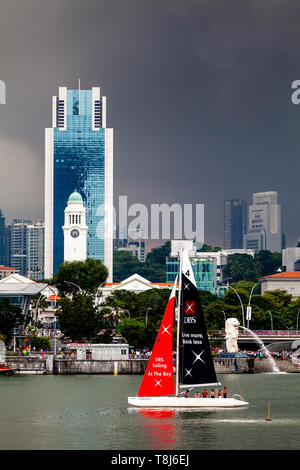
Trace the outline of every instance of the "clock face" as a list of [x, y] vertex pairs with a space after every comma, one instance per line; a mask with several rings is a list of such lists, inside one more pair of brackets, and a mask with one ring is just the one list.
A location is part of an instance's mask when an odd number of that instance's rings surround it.
[[70, 233], [73, 238], [77, 238], [79, 235], [79, 230], [75, 229], [72, 229]]

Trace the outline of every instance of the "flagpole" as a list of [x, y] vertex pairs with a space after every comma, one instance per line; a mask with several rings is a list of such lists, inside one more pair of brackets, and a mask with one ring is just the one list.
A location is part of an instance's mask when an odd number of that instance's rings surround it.
[[180, 320], [181, 304], [181, 300], [182, 278], [182, 249], [180, 255], [179, 276], [179, 290], [178, 294], [177, 315], [177, 331], [176, 352], [176, 385], [175, 392], [176, 396], [179, 396], [179, 349], [180, 327]]

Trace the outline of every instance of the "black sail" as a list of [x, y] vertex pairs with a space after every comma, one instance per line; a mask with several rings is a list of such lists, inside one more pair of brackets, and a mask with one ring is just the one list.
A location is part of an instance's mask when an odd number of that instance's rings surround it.
[[180, 313], [179, 353], [179, 382], [180, 386], [205, 385], [217, 385], [218, 383], [215, 371], [206, 328], [201, 304], [192, 269], [186, 251], [183, 255], [182, 269]]

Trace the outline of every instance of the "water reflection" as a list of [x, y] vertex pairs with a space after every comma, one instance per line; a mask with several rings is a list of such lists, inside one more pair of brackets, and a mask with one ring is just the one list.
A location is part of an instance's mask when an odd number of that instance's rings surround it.
[[174, 410], [165, 409], [139, 409], [138, 412], [141, 418], [141, 425], [142, 431], [145, 435], [145, 443], [148, 448], [165, 449], [174, 449], [179, 448], [177, 424], [176, 423], [176, 414]]
[[[181, 449], [183, 440], [188, 447], [186, 448], [194, 448], [195, 442], [199, 442], [200, 448], [208, 448], [215, 431], [215, 422], [213, 419], [215, 412], [211, 411], [182, 409], [145, 409], [132, 410], [131, 408], [130, 412], [135, 412], [140, 416], [139, 429], [139, 433], [145, 441], [146, 448], [153, 449]], [[193, 432], [188, 431], [193, 428]]]

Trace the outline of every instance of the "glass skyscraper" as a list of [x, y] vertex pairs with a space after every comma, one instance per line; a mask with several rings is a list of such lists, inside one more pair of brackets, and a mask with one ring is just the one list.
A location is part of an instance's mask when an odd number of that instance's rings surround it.
[[88, 227], [87, 238], [87, 257], [100, 259], [109, 271], [109, 282], [112, 278], [113, 228], [113, 129], [106, 128], [106, 97], [100, 97], [100, 88], [93, 88], [89, 90], [69, 90], [64, 87], [60, 87], [58, 97], [53, 97], [52, 128], [46, 129], [45, 144], [45, 277], [49, 278], [57, 271], [58, 267], [64, 260], [64, 239], [62, 227], [64, 223], [64, 211], [69, 197], [75, 190], [82, 196], [86, 210], [86, 222]]
[[224, 200], [224, 249], [242, 249], [244, 236], [247, 231], [247, 202], [242, 200], [235, 199], [233, 200]]

